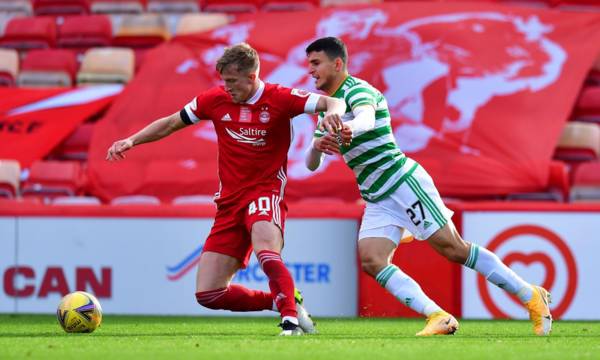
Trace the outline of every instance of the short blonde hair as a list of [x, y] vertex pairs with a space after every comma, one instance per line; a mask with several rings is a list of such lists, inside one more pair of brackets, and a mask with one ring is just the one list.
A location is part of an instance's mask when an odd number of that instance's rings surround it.
[[258, 70], [260, 63], [258, 53], [251, 46], [246, 43], [242, 43], [225, 48], [222, 56], [217, 60], [216, 69], [221, 74], [228, 65], [236, 65], [239, 72], [250, 73]]

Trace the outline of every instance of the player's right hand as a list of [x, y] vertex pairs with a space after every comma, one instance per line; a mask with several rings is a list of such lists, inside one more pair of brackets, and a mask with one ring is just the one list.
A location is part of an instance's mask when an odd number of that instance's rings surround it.
[[123, 139], [115, 142], [109, 148], [107, 153], [106, 160], [110, 161], [114, 161], [121, 160], [125, 159], [124, 152], [132, 148], [133, 146], [133, 141], [129, 139]]
[[343, 126], [343, 122], [339, 114], [334, 113], [332, 114], [326, 114], [319, 125], [319, 129], [322, 131], [326, 131], [330, 134], [337, 134], [341, 130]]
[[319, 151], [329, 155], [340, 154], [340, 146], [336, 136], [331, 134], [327, 134], [323, 136], [314, 140], [314, 148]]

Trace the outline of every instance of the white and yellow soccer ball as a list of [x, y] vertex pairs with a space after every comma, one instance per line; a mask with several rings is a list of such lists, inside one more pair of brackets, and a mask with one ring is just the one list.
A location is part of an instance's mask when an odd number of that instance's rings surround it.
[[69, 333], [91, 333], [100, 325], [102, 318], [102, 310], [99, 302], [94, 296], [86, 292], [78, 291], [65, 295], [59, 305], [57, 311], [57, 317], [58, 321], [64, 330]]

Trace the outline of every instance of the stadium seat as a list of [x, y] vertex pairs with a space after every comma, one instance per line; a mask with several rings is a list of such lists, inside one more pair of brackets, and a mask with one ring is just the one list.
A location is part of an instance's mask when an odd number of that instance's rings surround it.
[[92, 48], [85, 53], [77, 78], [77, 83], [81, 85], [101, 84], [112, 83], [128, 83], [133, 76], [134, 72], [134, 53], [132, 49], [107, 47], [105, 48]]
[[36, 16], [46, 15], [50, 15], [54, 16], [59, 15], [67, 15], [88, 14], [90, 11], [89, 0], [33, 0], [33, 9]]
[[91, 4], [90, 8], [92, 13], [101, 14], [139, 14], [144, 12], [145, 6], [144, 2], [140, 0], [91, 0]]
[[320, 6], [319, 0], [306, 0], [304, 1], [300, 0], [265, 0], [260, 10], [267, 11], [307, 11], [311, 10]]
[[157, 197], [148, 195], [130, 195], [124, 196], [117, 197], [111, 200], [110, 204], [113, 205], [160, 205], [160, 201]]
[[185, 195], [183, 196], [178, 196], [173, 199], [172, 202], [173, 205], [197, 205], [214, 204], [214, 196], [208, 195]]
[[192, 14], [186, 14], [182, 16], [177, 25], [175, 35], [184, 35], [212, 30], [229, 23], [229, 15], [213, 13], [209, 14], [201, 13], [194, 13]]
[[110, 19], [105, 15], [89, 15], [87, 16], [76, 16], [66, 17], [63, 24], [59, 27], [58, 31], [57, 46], [64, 48], [69, 48], [84, 51], [92, 47], [110, 46], [112, 39], [112, 25]]
[[83, 190], [85, 179], [83, 171], [80, 163], [75, 161], [49, 161], [37, 160], [31, 166], [29, 176], [25, 182], [22, 189], [22, 195], [45, 198], [53, 198], [59, 196], [72, 196], [79, 195]]
[[97, 197], [91, 196], [59, 196], [51, 200], [51, 205], [101, 205], [101, 201]]
[[575, 122], [568, 122], [564, 128], [555, 151], [554, 158], [560, 160], [571, 162], [587, 161], [597, 159], [600, 152], [600, 128], [597, 124], [574, 121]]
[[570, 197], [571, 201], [589, 201], [591, 200], [600, 201], [600, 161], [594, 161], [592, 162], [585, 162], [580, 164], [577, 168], [574, 177], [573, 187], [571, 189]]
[[21, 171], [19, 162], [15, 160], [0, 159], [0, 197], [13, 198], [17, 197], [19, 195], [20, 179], [20, 175]]
[[352, 5], [364, 5], [377, 4], [382, 2], [382, 0], [321, 0], [320, 2], [320, 6], [323, 7], [341, 6]]
[[129, 15], [124, 17], [120, 26], [116, 31], [112, 42], [113, 46], [128, 47], [142, 49], [153, 47], [161, 43], [169, 38], [169, 33], [164, 19], [158, 14], [147, 14], [138, 15]]
[[19, 56], [17, 51], [13, 49], [4, 49], [0, 48], [0, 86], [13, 86], [16, 84], [16, 80], [19, 70]]
[[88, 156], [88, 151], [95, 125], [94, 123], [84, 123], [76, 128], [74, 132], [60, 145], [54, 153], [58, 159], [73, 160], [87, 160]]
[[194, 0], [148, 0], [148, 12], [160, 13], [173, 14], [196, 13], [200, 11], [200, 7], [198, 1]]
[[537, 192], [509, 194], [506, 199], [512, 201], [516, 200], [537, 201], [550, 201], [565, 202], [569, 197], [569, 168], [565, 162], [552, 160], [550, 164], [548, 178], [548, 184], [545, 191]]
[[234, 1], [236, 0], [206, 0], [202, 9], [202, 11], [207, 12], [214, 12], [237, 13], [253, 13], [258, 11], [262, 1], [260, 0]]
[[54, 47], [56, 43], [57, 29], [55, 19], [51, 17], [24, 17], [22, 18], [16, 17], [10, 19], [6, 26], [4, 35], [0, 40], [0, 46], [12, 48], [19, 50], [27, 50], [39, 48], [49, 48]]
[[32, 9], [31, 2], [26, 0], [0, 0], [0, 13], [13, 15], [20, 16], [28, 16], [32, 15]]
[[575, 107], [574, 116], [577, 119], [582, 119], [588, 121], [600, 122], [600, 85], [596, 85], [592, 86], [588, 86], [584, 87], [578, 99], [577, 103]]
[[42, 49], [29, 51], [22, 63], [20, 72], [16, 81], [20, 87], [69, 87], [73, 86], [78, 66], [76, 56], [72, 51], [61, 49]]

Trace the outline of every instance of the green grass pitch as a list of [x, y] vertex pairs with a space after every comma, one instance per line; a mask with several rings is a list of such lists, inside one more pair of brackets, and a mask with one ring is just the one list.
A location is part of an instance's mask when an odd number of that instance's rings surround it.
[[285, 359], [355, 359], [366, 360], [389, 359], [528, 359], [600, 359], [600, 322], [555, 322], [551, 337], [537, 337], [532, 334], [530, 322], [521, 321], [461, 321], [460, 331], [454, 336], [419, 338], [413, 336], [424, 324], [424, 320], [390, 319], [317, 319], [320, 334], [295, 338], [279, 337], [276, 318], [163, 317], [133, 316], [105, 316], [101, 327], [92, 334], [68, 334], [63, 332], [53, 315], [0, 315], [0, 359], [101, 359], [105, 360], [126, 359], [250, 359], [254, 360]]

